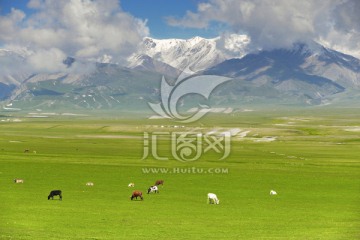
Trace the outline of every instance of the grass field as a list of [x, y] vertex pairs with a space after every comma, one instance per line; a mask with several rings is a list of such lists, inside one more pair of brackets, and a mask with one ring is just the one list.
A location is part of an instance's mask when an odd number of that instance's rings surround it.
[[[185, 163], [174, 160], [162, 161], [152, 158], [141, 160], [143, 152], [143, 132], [174, 131], [171, 127], [174, 123], [161, 120], [109, 120], [58, 118], [40, 119], [20, 118], [21, 122], [16, 122], [3, 116], [0, 129], [0, 239], [249, 239], [360, 239], [360, 123], [358, 110], [334, 111], [311, 111], [303, 113], [269, 112], [265, 113], [253, 112], [236, 114], [232, 116], [209, 116], [197, 123], [185, 126], [185, 130], [197, 128], [204, 132], [219, 129], [225, 130], [235, 128], [250, 131], [245, 137], [232, 139], [231, 154], [226, 160], [219, 161], [216, 152], [208, 152], [197, 161]], [[135, 182], [135, 188], [144, 192], [144, 201], [129, 201], [132, 190], [126, 186], [131, 182]], [[165, 183], [158, 194], [146, 195], [146, 189], [158, 179], [163, 179]], [[63, 201], [47, 200], [47, 195], [53, 189], [62, 189]], [[215, 192], [220, 200], [220, 205], [210, 205], [206, 203], [207, 192]], [[160, 147], [161, 155], [168, 153], [171, 146], [162, 140]], [[24, 178], [24, 184], [14, 184], [13, 178]], [[277, 191], [278, 195], [269, 196], [270, 189]], [[95, 182], [93, 187], [84, 186], [88, 181]], [[270, 136], [275, 141], [260, 141]], [[224, 171], [217, 173], [207, 173], [211, 170]], [[192, 173], [193, 169], [203, 172]]]

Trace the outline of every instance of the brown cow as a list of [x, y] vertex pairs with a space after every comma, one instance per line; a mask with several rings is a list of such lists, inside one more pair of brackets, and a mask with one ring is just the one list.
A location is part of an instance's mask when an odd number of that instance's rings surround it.
[[155, 182], [155, 186], [163, 185], [164, 184], [164, 180], [158, 180]]
[[140, 197], [142, 201], [143, 199], [142, 192], [138, 190], [134, 190], [136, 191], [133, 191], [131, 198], [132, 201], [134, 198], [137, 199], [137, 197]]

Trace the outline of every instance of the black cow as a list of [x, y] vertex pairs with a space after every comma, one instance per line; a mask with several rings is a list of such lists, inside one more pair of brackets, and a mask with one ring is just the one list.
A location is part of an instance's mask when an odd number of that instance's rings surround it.
[[55, 198], [53, 197], [58, 195], [59, 196], [59, 200], [62, 200], [62, 191], [60, 190], [54, 190], [52, 191], [51, 191], [48, 197], [48, 201], [51, 197], [52, 200]]

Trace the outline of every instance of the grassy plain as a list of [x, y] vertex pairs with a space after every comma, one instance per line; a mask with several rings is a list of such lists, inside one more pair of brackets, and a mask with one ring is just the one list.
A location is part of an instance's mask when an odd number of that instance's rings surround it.
[[[0, 130], [0, 239], [216, 239], [360, 239], [360, 113], [352, 109], [299, 112], [248, 112], [224, 116], [214, 115], [208, 116], [199, 122], [184, 126], [183, 130], [197, 129], [202, 132], [221, 131], [238, 128], [242, 131], [251, 131], [244, 137], [232, 137], [230, 157], [219, 162], [219, 155], [211, 151], [206, 153], [197, 161], [186, 163], [179, 162], [171, 157], [169, 141], [162, 141], [159, 146], [162, 156], [168, 155], [170, 160], [162, 161], [151, 158], [141, 160], [143, 152], [143, 132], [175, 131], [173, 122], [163, 120], [115, 119], [102, 119], [53, 117], [45, 119], [19, 118], [22, 122], [14, 122], [14, 118], [1, 117]], [[128, 182], [135, 182], [135, 188], [144, 192], [158, 179], [164, 179], [165, 183], [159, 194], [145, 195], [143, 201], [129, 201], [132, 190], [127, 187]], [[216, 193], [221, 201], [219, 205], [206, 205], [206, 195], [209, 191]], [[52, 189], [62, 189], [63, 201], [47, 200], [47, 196]], [[24, 178], [24, 184], [13, 184], [14, 178]], [[278, 192], [277, 196], [268, 195], [271, 188]], [[84, 186], [87, 181], [95, 182], [93, 187]], [[207, 173], [211, 170], [226, 171], [222, 173]], [[192, 173], [193, 168], [203, 173]], [[29, 153], [24, 153], [24, 149], [30, 149]]]

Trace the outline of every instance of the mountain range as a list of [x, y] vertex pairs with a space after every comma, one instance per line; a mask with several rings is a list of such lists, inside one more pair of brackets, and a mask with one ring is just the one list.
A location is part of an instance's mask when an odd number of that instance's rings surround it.
[[[306, 44], [300, 43], [294, 44], [292, 48], [286, 48], [267, 50], [259, 50], [255, 52], [247, 52], [249, 41], [245, 36], [241, 36], [236, 42], [236, 51], [231, 51], [234, 45], [222, 42], [219, 38], [207, 39], [196, 37], [188, 40], [174, 39], [161, 40], [149, 38], [145, 38], [138, 51], [129, 57], [126, 64], [122, 65], [109, 63], [89, 62], [82, 62], [83, 66], [87, 64], [92, 65], [91, 71], [47, 73], [43, 72], [34, 73], [30, 68], [22, 67], [29, 53], [11, 51], [4, 49], [0, 49], [0, 62], [2, 70], [0, 77], [0, 100], [5, 110], [20, 109], [43, 111], [51, 109], [60, 111], [73, 110], [85, 111], [91, 109], [121, 109], [132, 110], [149, 109], [147, 102], [160, 102], [160, 82], [163, 76], [172, 84], [184, 70], [187, 74], [204, 75], [217, 75], [231, 78], [231, 80], [217, 87], [208, 100], [198, 97], [184, 97], [179, 106], [186, 110], [197, 106], [199, 102], [209, 104], [213, 107], [221, 107], [242, 108], [273, 105], [294, 106], [350, 105], [356, 106], [359, 101], [360, 75], [360, 59], [324, 47], [316, 43]], [[69, 57], [62, 62], [69, 67], [78, 61], [85, 61]], [[15, 66], [19, 66], [18, 71], [6, 71]]]

